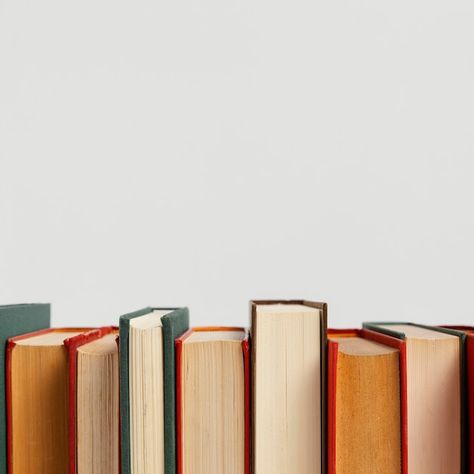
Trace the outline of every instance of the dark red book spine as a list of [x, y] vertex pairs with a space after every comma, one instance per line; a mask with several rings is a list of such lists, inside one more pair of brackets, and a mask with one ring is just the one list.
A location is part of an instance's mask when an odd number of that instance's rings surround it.
[[467, 392], [468, 426], [469, 454], [468, 465], [470, 474], [474, 474], [474, 334], [468, 334], [466, 339], [467, 377]]
[[328, 474], [336, 474], [336, 398], [337, 376], [338, 343], [334, 341], [328, 340], [328, 357], [327, 361], [328, 365], [327, 382], [327, 387], [328, 399], [327, 406], [328, 412], [327, 416], [328, 430], [327, 438], [328, 454]]
[[251, 406], [250, 391], [250, 349], [248, 336], [242, 343], [244, 367], [244, 388], [245, 392], [244, 396], [245, 406], [245, 474], [250, 474], [251, 442], [251, 436], [250, 413]]
[[182, 474], [183, 457], [182, 434], [182, 346], [183, 340], [191, 334], [193, 330], [189, 329], [180, 337], [175, 340], [176, 377], [176, 432], [177, 438], [176, 442], [177, 448], [177, 474]]

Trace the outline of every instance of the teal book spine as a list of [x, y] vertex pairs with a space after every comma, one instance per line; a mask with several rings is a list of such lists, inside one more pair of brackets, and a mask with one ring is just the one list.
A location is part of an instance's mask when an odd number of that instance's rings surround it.
[[50, 304], [20, 304], [16, 305], [0, 306], [0, 342], [1, 346], [0, 357], [0, 408], [1, 412], [0, 421], [0, 474], [7, 474], [7, 437], [6, 414], [6, 395], [5, 386], [6, 378], [5, 367], [6, 347], [9, 338], [20, 335], [36, 331], [50, 327]]
[[185, 332], [189, 327], [189, 313], [188, 308], [152, 308], [148, 307], [135, 312], [120, 316], [119, 331], [120, 373], [120, 405], [121, 427], [121, 474], [131, 474], [130, 431], [130, 398], [129, 375], [129, 336], [130, 320], [147, 314], [155, 310], [169, 309], [169, 313], [161, 317], [163, 342], [163, 370], [164, 402], [164, 434], [165, 444], [164, 448], [165, 460], [165, 474], [176, 474], [176, 419], [175, 380], [175, 349], [174, 340]]
[[164, 355], [163, 360], [164, 394], [164, 425], [165, 447], [165, 474], [177, 474], [176, 420], [176, 378], [175, 355], [175, 339], [179, 337], [189, 329], [189, 314], [187, 308], [181, 308], [162, 317], [163, 335], [163, 349]]

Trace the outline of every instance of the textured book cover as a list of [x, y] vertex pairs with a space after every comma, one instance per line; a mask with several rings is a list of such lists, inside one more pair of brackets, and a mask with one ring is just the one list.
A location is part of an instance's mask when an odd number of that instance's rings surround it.
[[6, 365], [6, 348], [8, 339], [15, 336], [47, 328], [50, 326], [50, 304], [20, 304], [16, 305], [0, 306], [0, 342], [1, 346], [0, 357], [0, 460], [0, 474], [5, 474], [7, 471], [7, 437], [6, 414], [6, 389], [5, 385], [6, 377], [5, 369]]
[[170, 312], [161, 318], [163, 342], [164, 414], [165, 446], [165, 474], [176, 474], [176, 416], [175, 371], [175, 339], [188, 330], [189, 326], [189, 313], [188, 308], [154, 308], [148, 307], [120, 317], [119, 337], [120, 359], [120, 404], [121, 426], [121, 474], [131, 474], [130, 443], [129, 368], [129, 334], [130, 320], [137, 317], [143, 316], [155, 310], [164, 310], [169, 309]]
[[176, 408], [177, 444], [177, 474], [181, 474], [183, 470], [182, 416], [182, 369], [181, 365], [182, 355], [182, 347], [184, 339], [194, 332], [225, 331], [241, 331], [245, 333], [245, 337], [242, 341], [242, 355], [244, 375], [244, 405], [245, 418], [244, 422], [245, 438], [244, 442], [245, 452], [245, 470], [244, 474], [250, 474], [251, 437], [250, 416], [251, 409], [250, 404], [250, 352], [249, 337], [247, 332], [244, 328], [222, 327], [199, 327], [191, 329], [175, 340], [176, 352], [176, 396], [177, 404]]

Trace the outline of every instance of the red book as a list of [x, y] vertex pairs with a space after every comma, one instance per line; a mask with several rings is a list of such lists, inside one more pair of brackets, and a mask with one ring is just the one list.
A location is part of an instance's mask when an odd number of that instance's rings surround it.
[[77, 351], [79, 347], [98, 339], [118, 329], [114, 327], [110, 326], [90, 330], [79, 335], [65, 340], [64, 343], [68, 352], [68, 442], [69, 474], [75, 474], [77, 470], [77, 404]]
[[[248, 333], [244, 328], [221, 327], [202, 327], [191, 329], [175, 340], [176, 350], [177, 445], [178, 474], [190, 473], [193, 468], [200, 472], [206, 466], [197, 463], [208, 462], [208, 474], [221, 474], [218, 466], [231, 456], [236, 455], [243, 474], [249, 474], [250, 470], [250, 365]], [[196, 446], [204, 450], [199, 459], [188, 459], [189, 454]], [[221, 421], [217, 423], [209, 410], [213, 411]], [[187, 403], [194, 405], [186, 410]]]
[[[407, 403], [406, 380], [406, 350], [404, 341], [390, 336], [365, 329], [328, 329], [328, 378], [327, 382], [328, 404], [328, 474], [336, 474], [337, 458], [337, 438], [336, 421], [337, 409], [336, 405], [337, 399], [337, 387], [338, 359], [341, 357], [339, 353], [339, 341], [333, 337], [342, 338], [360, 338], [369, 340], [398, 350], [399, 354], [400, 397], [399, 401], [400, 405], [399, 408], [401, 432], [399, 433], [401, 445], [400, 447], [401, 461], [401, 474], [407, 474]], [[370, 453], [361, 453], [362, 456], [370, 456]]]

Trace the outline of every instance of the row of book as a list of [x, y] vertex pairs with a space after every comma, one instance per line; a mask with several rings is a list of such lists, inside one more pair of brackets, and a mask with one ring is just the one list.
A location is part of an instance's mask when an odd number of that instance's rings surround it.
[[50, 328], [50, 305], [42, 304], [0, 306], [1, 377], [0, 409], [6, 416], [0, 417], [0, 473], [19, 474], [317, 474], [461, 474], [474, 472], [473, 413], [469, 402], [474, 394], [474, 329], [467, 327], [438, 327], [399, 322], [364, 323], [363, 329], [327, 329], [327, 304], [301, 300], [251, 301], [251, 328], [213, 327], [189, 328], [188, 308], [147, 308], [119, 317], [118, 326], [95, 328]]

